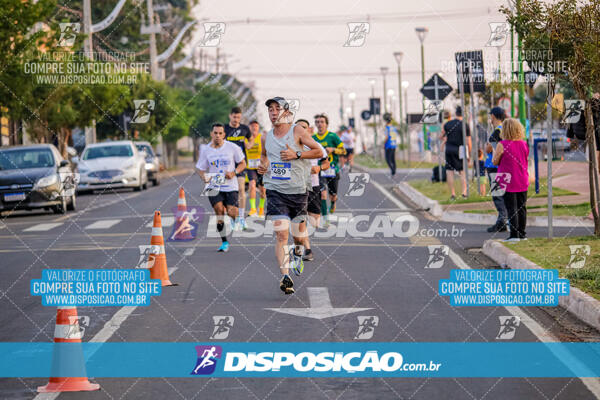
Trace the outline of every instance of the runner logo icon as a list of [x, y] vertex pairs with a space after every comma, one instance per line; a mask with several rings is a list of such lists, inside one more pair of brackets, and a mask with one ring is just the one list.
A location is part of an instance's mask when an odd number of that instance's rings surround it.
[[585, 264], [587, 256], [589, 256], [591, 252], [591, 247], [588, 245], [569, 245], [570, 250], [571, 254], [570, 260], [566, 268], [583, 268]]
[[378, 320], [379, 322], [378, 316], [357, 316], [358, 321], [359, 325], [357, 333], [354, 338], [355, 339], [364, 340], [371, 339], [373, 336], [375, 328], [378, 326]]
[[445, 258], [449, 253], [449, 247], [445, 245], [430, 245], [426, 247], [428, 247], [429, 253], [429, 257], [427, 262], [424, 268], [431, 269], [437, 269], [442, 267], [444, 263]]
[[370, 180], [370, 175], [367, 173], [348, 173], [350, 184], [345, 196], [357, 197], [363, 195], [367, 185]]
[[520, 317], [510, 315], [512, 316], [499, 316], [500, 324], [500, 329], [496, 339], [505, 340], [509, 340], [514, 338], [516, 332], [516, 328], [520, 325]]
[[195, 347], [198, 355], [197, 363], [194, 369], [191, 373], [191, 375], [208, 375], [213, 374], [215, 370], [217, 365], [217, 359], [220, 359], [222, 355], [222, 350], [221, 346], [211, 346], [201, 345]]
[[366, 37], [370, 30], [370, 24], [366, 22], [348, 22], [349, 35], [347, 40], [344, 44], [344, 47], [359, 47], [363, 46], [366, 40]]
[[61, 34], [58, 42], [58, 46], [63, 47], [71, 47], [74, 43], [77, 35], [80, 31], [80, 27], [81, 27], [80, 23], [59, 23], [60, 30]]
[[227, 338], [229, 334], [230, 330], [233, 326], [234, 322], [234, 316], [213, 316], [214, 327], [212, 335], [211, 334], [210, 339], [223, 340]]

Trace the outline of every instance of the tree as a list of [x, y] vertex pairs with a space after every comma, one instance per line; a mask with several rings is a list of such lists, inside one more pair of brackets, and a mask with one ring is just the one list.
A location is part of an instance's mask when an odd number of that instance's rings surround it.
[[524, 48], [524, 58], [529, 65], [557, 75], [563, 74], [572, 84], [578, 98], [586, 100], [585, 112], [586, 124], [586, 142], [589, 154], [588, 170], [590, 193], [590, 203], [595, 225], [595, 235], [600, 237], [600, 203], [597, 161], [595, 154], [595, 146], [594, 123], [590, 101], [594, 92], [600, 92], [600, 4], [600, 0], [586, 0], [582, 1], [560, 0], [550, 3], [540, 0], [519, 0], [512, 10], [506, 7], [500, 8], [522, 39]]
[[237, 104], [236, 100], [226, 91], [217, 86], [205, 84], [197, 84], [195, 88], [196, 91], [188, 106], [190, 113], [192, 123], [189, 129], [189, 135], [194, 139], [194, 160], [197, 159], [198, 146], [202, 137], [207, 138], [210, 136], [210, 129], [212, 124], [216, 122], [227, 123], [230, 110]]

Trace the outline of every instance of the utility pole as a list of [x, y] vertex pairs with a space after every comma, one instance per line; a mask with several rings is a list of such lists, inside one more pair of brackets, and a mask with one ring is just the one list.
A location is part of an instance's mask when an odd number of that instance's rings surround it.
[[153, 0], [147, 0], [148, 25], [150, 30], [150, 35], [149, 44], [151, 75], [154, 80], [160, 80], [158, 65], [157, 56], [156, 39], [155, 32], [154, 19]]

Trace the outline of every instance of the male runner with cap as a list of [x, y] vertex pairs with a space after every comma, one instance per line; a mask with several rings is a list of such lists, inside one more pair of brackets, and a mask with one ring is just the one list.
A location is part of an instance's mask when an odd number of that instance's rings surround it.
[[238, 182], [236, 175], [244, 170], [246, 166], [243, 153], [239, 147], [225, 140], [224, 126], [219, 123], [214, 123], [211, 130], [211, 142], [207, 145], [201, 145], [199, 158], [196, 166], [197, 172], [209, 187], [209, 201], [217, 216], [217, 230], [220, 234], [223, 243], [217, 251], [227, 253], [229, 246], [224, 228], [224, 219], [225, 211], [234, 220], [238, 214]]
[[[267, 216], [273, 220], [273, 225], [276, 235], [275, 254], [283, 276], [280, 282], [280, 289], [286, 294], [294, 293], [293, 282], [289, 275], [289, 260], [285, 261], [284, 247], [288, 243], [290, 220], [294, 223], [293, 232], [299, 232], [299, 223], [306, 219], [310, 168], [310, 159], [323, 157], [322, 150], [303, 127], [293, 123], [293, 114], [289, 109], [289, 104], [283, 97], [274, 97], [266, 101], [269, 117], [273, 125], [272, 129], [262, 137], [262, 154], [258, 172], [264, 175], [263, 179], [267, 192]], [[296, 246], [302, 245], [302, 238], [294, 236]], [[304, 151], [304, 146], [308, 147], [309, 151]]]
[[[245, 157], [245, 139], [251, 139], [251, 133], [249, 127], [241, 123], [242, 111], [240, 107], [233, 107], [229, 115], [229, 123], [225, 125], [226, 140], [236, 144], [240, 148]], [[245, 205], [246, 201], [245, 190], [245, 172], [243, 169], [237, 176], [239, 191], [239, 214], [235, 221], [233, 229], [235, 230], [242, 229], [248, 229], [245, 220]]]
[[319, 114], [315, 116], [315, 124], [317, 128], [317, 133], [313, 135], [313, 139], [324, 147], [329, 155], [330, 168], [326, 170], [321, 171], [321, 213], [325, 218], [325, 223], [328, 224], [327, 196], [329, 192], [331, 205], [328, 213], [334, 213], [336, 208], [337, 193], [340, 174], [339, 156], [346, 154], [343, 143], [337, 134], [328, 131], [328, 117], [324, 114]]

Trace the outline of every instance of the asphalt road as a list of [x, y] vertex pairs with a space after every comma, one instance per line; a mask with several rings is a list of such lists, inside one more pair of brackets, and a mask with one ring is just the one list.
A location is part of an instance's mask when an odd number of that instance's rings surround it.
[[[509, 312], [501, 307], [453, 307], [437, 293], [438, 279], [447, 278], [458, 257], [471, 268], [498, 268], [479, 251], [484, 240], [493, 237], [484, 227], [433, 222], [407, 205], [404, 200], [392, 199], [381, 191], [394, 183], [384, 174], [370, 174], [380, 187], [370, 183], [361, 197], [343, 196], [348, 187], [347, 175], [342, 178], [337, 218], [366, 215], [372, 220], [378, 215], [394, 218], [408, 213], [417, 217], [420, 229], [437, 228], [434, 236], [386, 237], [382, 234], [360, 239], [347, 233], [339, 237], [313, 238], [314, 262], [307, 262], [303, 276], [294, 277], [296, 295], [284, 296], [278, 288], [279, 273], [273, 254], [273, 238], [268, 235], [253, 237], [232, 236], [230, 252], [224, 254], [215, 252], [221, 240], [207, 233], [210, 206], [206, 197], [202, 197], [199, 177], [186, 174], [163, 179], [161, 185], [139, 193], [124, 191], [78, 197], [78, 211], [64, 216], [32, 212], [3, 216], [0, 223], [0, 341], [49, 342], [53, 340], [55, 309], [42, 306], [39, 298], [29, 295], [29, 282], [48, 268], [134, 268], [138, 263], [140, 245], [149, 245], [152, 214], [158, 208], [167, 224], [176, 204], [179, 185], [185, 187], [188, 206], [201, 206], [208, 212], [199, 224], [198, 236], [193, 242], [167, 242], [166, 253], [172, 281], [180, 285], [164, 288], [163, 294], [148, 307], [127, 308], [81, 307], [78, 314], [91, 317], [83, 341], [97, 339], [119, 342], [204, 342], [213, 340], [213, 316], [233, 316], [234, 324], [224, 341], [283, 342], [354, 342], [359, 328], [357, 316], [378, 316], [378, 325], [369, 341], [384, 342], [497, 342], [499, 318]], [[196, 399], [200, 398], [259, 399], [290, 397], [304, 399], [596, 399], [588, 387], [598, 387], [578, 379], [489, 378], [483, 379], [366, 378], [296, 379], [190, 379], [125, 379], [91, 378], [102, 386], [99, 392], [60, 394], [59, 399]], [[519, 326], [512, 341], [540, 341], [539, 334], [529, 328], [534, 325], [564, 341], [597, 341], [600, 335], [557, 308], [520, 308], [533, 323]], [[371, 309], [323, 319], [304, 318], [270, 310], [274, 308], [304, 308], [328, 298], [333, 307]], [[46, 379], [0, 379], [0, 398], [34, 399], [36, 387], [47, 383]], [[441, 244], [449, 246], [455, 258], [446, 257], [442, 268], [425, 268], [429, 257], [428, 245]], [[584, 234], [586, 229], [555, 228], [555, 235]], [[527, 230], [530, 237], [545, 235], [542, 227]], [[167, 237], [173, 226], [163, 228]], [[407, 178], [401, 174], [396, 181]]]

